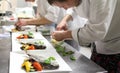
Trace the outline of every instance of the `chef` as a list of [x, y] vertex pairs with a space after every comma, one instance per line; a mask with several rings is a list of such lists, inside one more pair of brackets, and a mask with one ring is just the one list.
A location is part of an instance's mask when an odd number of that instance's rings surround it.
[[[37, 12], [37, 16], [39, 17], [32, 19], [21, 19], [15, 24], [18, 26], [22, 26], [30, 24], [29, 25], [31, 24], [32, 25], [39, 25], [50, 24], [54, 22], [55, 23], [61, 22], [60, 21], [63, 17], [65, 13], [65, 10], [61, 8], [59, 8], [55, 6], [50, 6], [47, 1], [48, 0], [37, 0], [37, 2], [36, 2], [38, 6], [36, 7], [38, 7]], [[58, 16], [59, 15], [61, 16]]]
[[[65, 10], [65, 9], [54, 6], [52, 6], [49, 4], [48, 4], [47, 0], [37, 0], [37, 2], [36, 2], [38, 6], [36, 7], [38, 7], [37, 11], [38, 17], [33, 19], [21, 19], [15, 24], [18, 26], [24, 26], [29, 24], [30, 25], [43, 25], [50, 24], [45, 27], [53, 28], [52, 27], [53, 23], [58, 24], [64, 23], [65, 22], [67, 24], [66, 20], [67, 21], [70, 16], [68, 15], [72, 12], [69, 13], [70, 9], [69, 10]], [[75, 18], [72, 22], [68, 22], [69, 23], [69, 27], [68, 25], [67, 29], [72, 30], [70, 29], [78, 28], [77, 24], [75, 25], [70, 25], [77, 22], [80, 20], [81, 20], [81, 23], [82, 25], [79, 24], [79, 26], [83, 26], [82, 22], [83, 23], [87, 22], [85, 21], [84, 20], [84, 19], [78, 16], [75, 16]], [[70, 45], [71, 45], [78, 50], [79, 50], [79, 47], [78, 45], [75, 41], [71, 42], [73, 41], [68, 41]]]
[[[92, 42], [95, 42], [95, 44], [91, 59], [96, 63], [108, 71], [108, 73], [120, 73], [120, 33], [120, 28], [119, 30], [120, 24], [120, 15], [119, 17], [120, 9], [119, 11], [120, 4], [120, 0], [48, 0], [48, 1], [50, 4], [65, 8], [66, 9], [70, 7], [73, 7], [74, 12], [83, 17], [88, 18], [88, 22], [84, 27], [80, 28], [70, 31], [57, 31], [53, 32], [52, 37], [57, 40], [63, 40], [67, 38], [73, 39], [77, 41], [80, 45], [84, 46]], [[71, 15], [74, 19], [74, 13]], [[62, 30], [62, 27], [61, 28]]]

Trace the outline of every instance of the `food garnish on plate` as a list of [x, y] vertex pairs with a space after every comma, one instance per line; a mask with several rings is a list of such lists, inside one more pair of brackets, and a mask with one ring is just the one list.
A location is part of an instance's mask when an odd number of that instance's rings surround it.
[[16, 38], [19, 39], [30, 39], [34, 38], [33, 33], [31, 32], [26, 33], [28, 34], [21, 34]]
[[35, 55], [30, 55], [28, 54], [29, 57], [26, 59], [24, 61], [22, 65], [22, 68], [27, 72], [32, 72], [46, 70], [54, 70], [59, 68], [59, 64], [58, 63], [54, 57], [50, 57], [46, 58], [41, 56]]
[[46, 49], [46, 45], [43, 43], [45, 42], [39, 41], [31, 43], [25, 43], [21, 42], [22, 46], [19, 48], [22, 50], [41, 50]]
[[75, 61], [76, 61], [76, 58], [74, 56], [74, 51], [71, 50], [67, 51], [65, 46], [61, 45], [65, 42], [61, 41], [56, 41], [55, 39], [51, 39], [51, 42], [54, 47], [59, 54], [65, 57], [66, 56], [70, 57], [70, 60]]

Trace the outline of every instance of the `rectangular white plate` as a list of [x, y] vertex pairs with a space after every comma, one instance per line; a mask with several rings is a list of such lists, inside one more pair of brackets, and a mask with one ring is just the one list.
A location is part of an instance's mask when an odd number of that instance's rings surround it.
[[[12, 40], [17, 39], [18, 36], [22, 34], [28, 34], [29, 31], [22, 31], [20, 32], [13, 32], [12, 35]], [[33, 33], [33, 37], [35, 38], [32, 39], [45, 39], [41, 34], [40, 32], [30, 32]]]
[[25, 26], [21, 26], [21, 30], [28, 31], [34, 31], [35, 33], [36, 29], [36, 26], [34, 25], [27, 25]]
[[35, 50], [27, 50], [30, 51], [35, 51], [33, 52], [42, 51], [52, 51], [50, 52], [55, 51], [56, 51], [54, 47], [45, 39], [23, 39], [17, 40], [13, 39], [12, 42], [12, 51], [17, 52], [25, 52], [19, 48], [23, 45], [19, 42], [26, 43], [33, 43], [39, 41], [45, 42], [44, 43], [44, 44], [46, 47], [46, 49], [39, 50], [41, 49]]
[[[42, 51], [38, 53], [29, 52], [29, 53], [42, 56], [45, 57], [51, 57], [49, 56], [55, 57], [56, 60], [59, 64], [59, 68], [55, 70], [43, 70], [39, 72], [40, 71], [36, 72], [28, 72], [31, 73], [68, 73], [73, 70], [65, 63], [65, 62], [55, 51], [54, 53], [52, 52], [53, 53], [47, 52], [42, 52]], [[12, 53], [11, 51], [10, 56], [10, 62], [9, 69], [9, 73], [26, 73], [21, 67], [21, 66], [23, 62], [26, 57], [26, 55], [24, 54]]]

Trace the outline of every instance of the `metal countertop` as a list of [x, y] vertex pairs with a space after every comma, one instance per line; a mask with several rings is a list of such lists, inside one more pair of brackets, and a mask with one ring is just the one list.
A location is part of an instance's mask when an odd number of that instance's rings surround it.
[[[79, 52], [78, 57], [76, 61], [72, 61], [68, 58], [70, 57], [65, 57], [61, 56], [72, 69], [73, 71], [69, 73], [106, 73], [104, 69], [99, 66], [86, 57], [80, 53]], [[11, 48], [12, 47], [11, 44], [12, 46], [11, 41], [11, 37], [6, 37], [8, 38], [0, 38], [0, 73], [9, 73], [9, 60]], [[72, 47], [70, 45], [66, 44], [66, 47]], [[47, 38], [48, 40], [49, 42], [49, 38]], [[73, 47], [72, 49], [74, 49]]]

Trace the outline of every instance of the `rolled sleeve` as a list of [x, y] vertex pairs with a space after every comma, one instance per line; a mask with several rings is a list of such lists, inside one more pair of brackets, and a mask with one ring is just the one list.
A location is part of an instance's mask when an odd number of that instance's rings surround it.
[[66, 15], [70, 15], [74, 18], [76, 14], [75, 15], [75, 11], [74, 7], [70, 8], [66, 10]]
[[[84, 42], [86, 41], [81, 38], [84, 38], [80, 36], [80, 32], [79, 34], [81, 28], [78, 28], [72, 31], [72, 35], [73, 39], [80, 45], [83, 46], [87, 46], [92, 42]], [[81, 35], [82, 35], [82, 34], [81, 33]], [[84, 35], [84, 37], [85, 37], [85, 36]]]
[[72, 30], [72, 36], [74, 40], [78, 43], [79, 43], [77, 35], [79, 28]]

